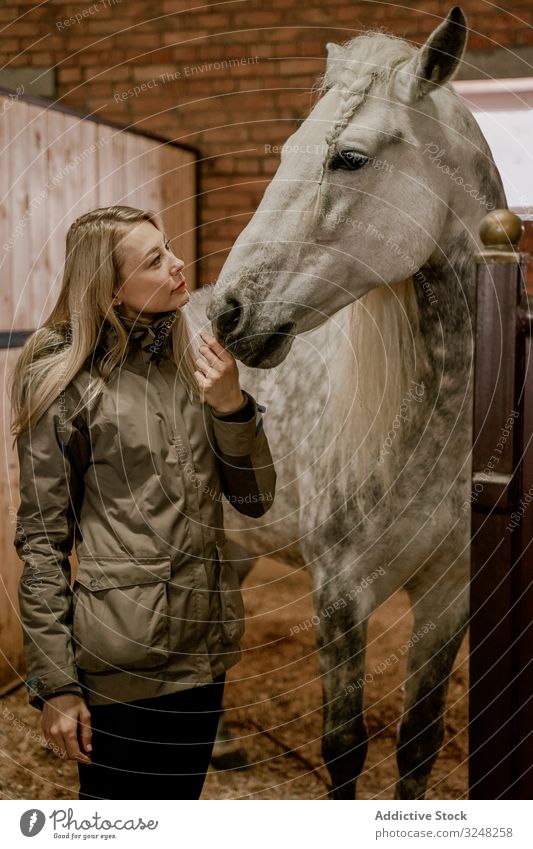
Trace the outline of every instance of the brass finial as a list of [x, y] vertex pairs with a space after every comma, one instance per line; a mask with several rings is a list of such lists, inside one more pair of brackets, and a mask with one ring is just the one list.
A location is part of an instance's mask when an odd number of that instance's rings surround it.
[[524, 226], [522, 221], [518, 216], [507, 209], [498, 209], [491, 212], [484, 217], [480, 226], [480, 236], [485, 248], [503, 251], [512, 251], [517, 247], [524, 230]]

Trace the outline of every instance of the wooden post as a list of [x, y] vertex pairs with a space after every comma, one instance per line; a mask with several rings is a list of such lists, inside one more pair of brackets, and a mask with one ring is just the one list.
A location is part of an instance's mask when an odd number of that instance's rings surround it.
[[480, 234], [485, 247], [476, 259], [477, 269], [474, 411], [473, 415], [470, 667], [469, 730], [470, 754], [470, 799], [530, 799], [533, 793], [533, 488], [533, 455], [531, 443], [533, 428], [533, 367], [531, 360], [531, 311], [525, 284], [528, 257], [516, 248], [524, 228], [519, 218], [505, 209], [491, 212], [482, 222]]

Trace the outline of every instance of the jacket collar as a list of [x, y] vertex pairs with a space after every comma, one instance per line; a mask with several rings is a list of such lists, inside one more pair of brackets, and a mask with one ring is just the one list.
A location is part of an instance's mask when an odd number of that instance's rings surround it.
[[[127, 356], [138, 354], [145, 363], [159, 359], [162, 354], [170, 349], [170, 333], [177, 314], [177, 309], [155, 314], [154, 318], [149, 324], [127, 317], [115, 309], [115, 316], [120, 319], [128, 335], [128, 351]], [[102, 332], [102, 343], [107, 350], [117, 341], [117, 332], [111, 323], [106, 318]]]

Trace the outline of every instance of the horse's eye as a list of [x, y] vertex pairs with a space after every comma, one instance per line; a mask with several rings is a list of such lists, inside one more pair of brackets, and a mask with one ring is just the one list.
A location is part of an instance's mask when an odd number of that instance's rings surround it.
[[329, 166], [331, 170], [336, 170], [338, 169], [354, 171], [363, 167], [368, 162], [369, 157], [356, 151], [350, 150], [344, 150], [336, 153], [332, 159]]

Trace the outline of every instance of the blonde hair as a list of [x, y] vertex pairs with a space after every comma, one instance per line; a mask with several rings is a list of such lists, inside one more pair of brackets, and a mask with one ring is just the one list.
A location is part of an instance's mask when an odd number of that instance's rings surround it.
[[[14, 368], [11, 380], [12, 433], [15, 439], [35, 424], [81, 369], [90, 355], [94, 354], [103, 320], [107, 319], [116, 330], [117, 342], [99, 359], [97, 373], [90, 394], [83, 402], [81, 409], [94, 401], [104, 387], [117, 363], [121, 360], [128, 344], [128, 332], [112, 308], [112, 298], [121, 282], [120, 275], [124, 257], [121, 251], [121, 241], [129, 225], [148, 221], [165, 234], [163, 222], [157, 212], [119, 205], [93, 210], [79, 217], [71, 225], [66, 236], [66, 254], [61, 289], [56, 303], [47, 319], [26, 341]], [[191, 400], [201, 397], [194, 374], [194, 356], [187, 321], [179, 308], [171, 332], [172, 353], [181, 379]]]

